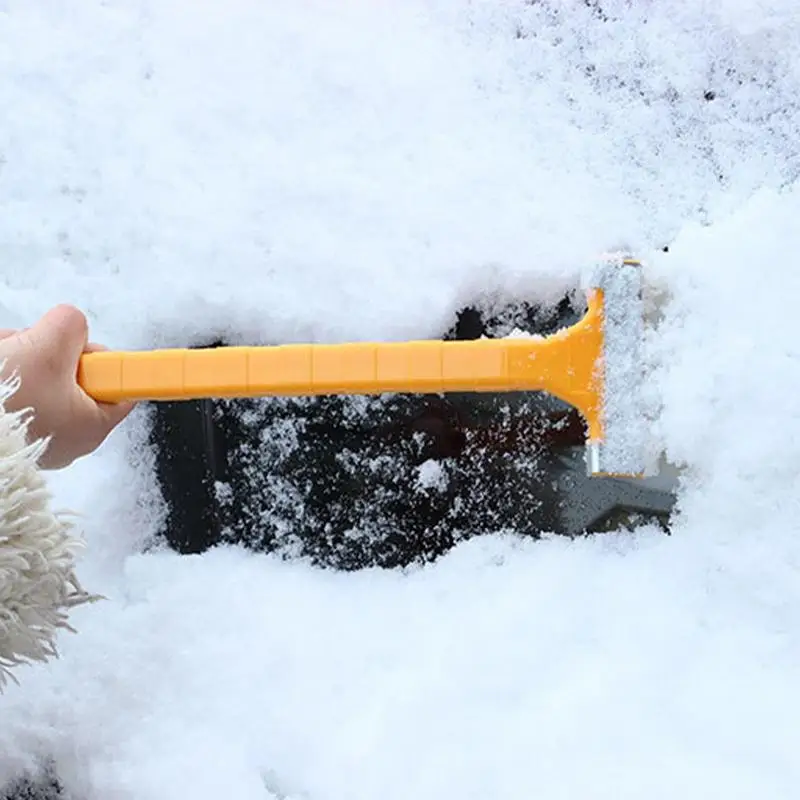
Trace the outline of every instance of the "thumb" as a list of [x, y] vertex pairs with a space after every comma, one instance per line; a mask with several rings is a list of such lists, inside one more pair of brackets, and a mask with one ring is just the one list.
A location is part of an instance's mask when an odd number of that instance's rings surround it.
[[70, 305], [62, 304], [51, 309], [30, 328], [22, 333], [27, 341], [28, 346], [37, 352], [53, 371], [71, 370], [75, 367], [88, 342], [88, 325], [85, 315], [78, 309]]

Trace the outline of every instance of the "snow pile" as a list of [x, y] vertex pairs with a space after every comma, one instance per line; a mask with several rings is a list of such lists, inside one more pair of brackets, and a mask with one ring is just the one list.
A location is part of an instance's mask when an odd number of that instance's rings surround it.
[[800, 134], [798, 22], [795, 4], [577, 2], [228, 2], [87, 1], [69, 6], [0, 1], [0, 227], [3, 324], [22, 324], [57, 301], [74, 301], [90, 313], [94, 337], [117, 347], [196, 342], [224, 334], [247, 341], [423, 336], [446, 327], [454, 309], [483, 290], [555, 298], [592, 254], [628, 245], [648, 261], [650, 279], [671, 296], [660, 331], [648, 344], [662, 410], [659, 431], [669, 457], [688, 466], [673, 537], [646, 530], [571, 543], [486, 537], [465, 544], [425, 571], [339, 575], [229, 549], [192, 558], [138, 551], [158, 518], [146, 453], [129, 445], [141, 437], [137, 418], [98, 454], [52, 480], [63, 504], [84, 509], [91, 548], [81, 579], [111, 600], [75, 615], [78, 637], [65, 638], [59, 664], [22, 673], [23, 684], [0, 697], [0, 780], [42, 757], [54, 758], [61, 779], [79, 798], [247, 798], [622, 797], [792, 797], [799, 778], [792, 732], [800, 707], [796, 676], [800, 614], [798, 511], [800, 421], [794, 396], [800, 362], [792, 321], [797, 288], [797, 147]]

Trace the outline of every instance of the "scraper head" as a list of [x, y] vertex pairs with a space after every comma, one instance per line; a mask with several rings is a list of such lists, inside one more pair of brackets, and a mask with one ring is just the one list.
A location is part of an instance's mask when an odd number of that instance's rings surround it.
[[642, 296], [642, 271], [640, 262], [626, 257], [607, 257], [590, 272], [585, 282], [587, 290], [600, 294], [602, 306], [602, 345], [596, 378], [599, 397], [599, 436], [590, 434], [587, 450], [588, 472], [593, 475], [638, 476], [646, 472], [647, 423], [643, 411], [643, 369], [642, 354], [644, 327]]

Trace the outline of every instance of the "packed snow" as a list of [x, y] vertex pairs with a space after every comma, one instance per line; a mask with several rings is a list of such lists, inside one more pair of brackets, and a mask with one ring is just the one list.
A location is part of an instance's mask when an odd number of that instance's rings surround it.
[[108, 599], [74, 614], [78, 634], [62, 636], [60, 661], [19, 671], [20, 684], [0, 696], [0, 784], [50, 759], [67, 791], [80, 800], [208, 798], [322, 800], [794, 797], [800, 777], [797, 754], [800, 705], [800, 352], [794, 320], [800, 289], [800, 189], [800, 13], [794, 0], [768, 3], [594, 0], [272, 0], [267, 1], [87, 0], [71, 3], [0, 0], [0, 326], [27, 325], [55, 302], [74, 302], [89, 315], [93, 338], [115, 348], [186, 345], [218, 337], [250, 343], [437, 336], [464, 302], [484, 290], [555, 301], [597, 253], [625, 246], [645, 260], [648, 284], [664, 298], [646, 339], [650, 401], [664, 454], [685, 471], [671, 537], [649, 528], [572, 541], [554, 537], [537, 542], [486, 532], [424, 569], [338, 573], [228, 547], [192, 557], [142, 550], [163, 514], [143, 436], [143, 414], [134, 414], [98, 453], [51, 477], [58, 504], [80, 512], [89, 547], [79, 569], [85, 585]]

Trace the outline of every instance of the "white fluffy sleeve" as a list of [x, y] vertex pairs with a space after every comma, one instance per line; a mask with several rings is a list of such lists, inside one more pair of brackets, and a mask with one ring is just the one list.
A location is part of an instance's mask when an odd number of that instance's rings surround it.
[[51, 508], [51, 497], [44, 478], [38, 467], [38, 461], [46, 445], [43, 441], [29, 443], [26, 439], [26, 415], [7, 411], [5, 403], [18, 387], [15, 381], [0, 382], [0, 691], [12, 675], [9, 669], [24, 662], [45, 661], [56, 656], [56, 637], [59, 629], [72, 630], [67, 621], [70, 608], [94, 599], [82, 588], [75, 574], [75, 553], [83, 542], [73, 533], [71, 524]]

